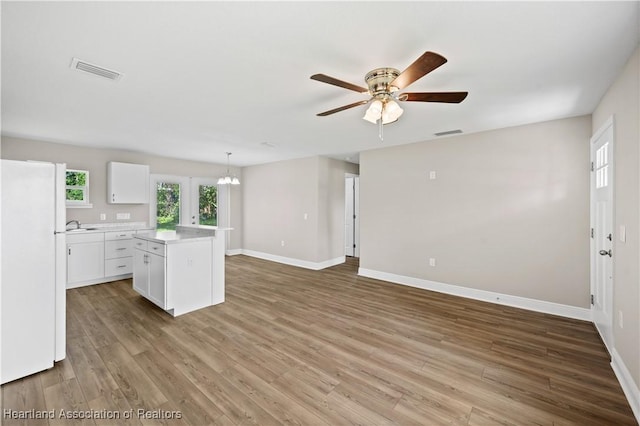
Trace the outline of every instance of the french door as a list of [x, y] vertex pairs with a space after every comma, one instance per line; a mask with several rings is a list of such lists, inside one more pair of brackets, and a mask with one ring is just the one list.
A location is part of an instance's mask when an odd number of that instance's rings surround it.
[[189, 223], [195, 225], [201, 225], [218, 226], [218, 210], [219, 198], [217, 180], [204, 178], [191, 178], [190, 187], [191, 202], [190, 210]]
[[150, 181], [151, 186], [150, 215], [150, 222], [160, 231], [170, 231], [175, 230], [177, 225], [209, 225], [214, 226], [218, 225], [219, 219], [218, 213], [220, 206], [219, 200], [225, 205], [224, 198], [221, 199], [215, 179], [201, 178], [193, 178], [181, 176], [163, 175], [152, 175]]

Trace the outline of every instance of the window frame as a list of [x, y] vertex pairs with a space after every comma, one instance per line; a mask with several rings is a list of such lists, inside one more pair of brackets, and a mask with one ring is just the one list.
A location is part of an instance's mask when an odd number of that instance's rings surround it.
[[[65, 172], [65, 202], [66, 208], [91, 208], [94, 206], [90, 201], [90, 172], [87, 170], [77, 169], [73, 169], [67, 168]], [[66, 177], [69, 172], [79, 173], [83, 173], [85, 176], [85, 185], [66, 185]], [[83, 200], [70, 200], [66, 198], [68, 190], [78, 190], [82, 191], [83, 196]]]

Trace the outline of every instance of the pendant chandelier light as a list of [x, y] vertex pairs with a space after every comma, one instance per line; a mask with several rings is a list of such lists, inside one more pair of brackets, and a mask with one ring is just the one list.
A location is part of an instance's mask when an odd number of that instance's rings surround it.
[[226, 174], [224, 177], [220, 177], [218, 180], [217, 184], [220, 185], [228, 185], [226, 184], [236, 185], [240, 184], [240, 182], [238, 178], [234, 175], [233, 178], [230, 174], [229, 167], [229, 158], [232, 153], [230, 152], [226, 152], [227, 158], [227, 169]]

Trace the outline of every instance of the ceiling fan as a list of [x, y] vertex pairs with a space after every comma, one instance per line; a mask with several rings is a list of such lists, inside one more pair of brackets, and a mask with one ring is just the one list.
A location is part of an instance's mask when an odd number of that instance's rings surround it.
[[400, 93], [401, 90], [447, 62], [444, 57], [436, 53], [427, 51], [402, 72], [394, 68], [383, 67], [375, 69], [367, 73], [365, 78], [368, 88], [342, 81], [324, 74], [315, 74], [310, 77], [311, 79], [358, 92], [370, 94], [371, 98], [319, 113], [316, 116], [326, 116], [358, 106], [371, 103], [363, 118], [372, 123], [380, 125], [380, 135], [382, 139], [382, 125], [395, 122], [404, 113], [397, 102], [424, 102], [461, 103], [467, 96], [469, 92], [408, 92]]

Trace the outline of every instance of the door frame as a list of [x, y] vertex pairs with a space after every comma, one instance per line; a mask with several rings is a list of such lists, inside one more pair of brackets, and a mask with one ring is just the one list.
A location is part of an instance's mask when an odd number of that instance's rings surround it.
[[[616, 197], [615, 176], [615, 126], [614, 117], [610, 116], [603, 124], [593, 135], [590, 140], [590, 161], [592, 166], [589, 183], [590, 187], [590, 226], [591, 232], [595, 232], [595, 212], [596, 202], [595, 183], [596, 175], [592, 165], [595, 163], [595, 156], [594, 143], [607, 131], [611, 128], [611, 133], [609, 163], [609, 184], [611, 188], [611, 195], [609, 212], [611, 219], [612, 246], [615, 246], [615, 201]], [[599, 315], [593, 303], [590, 303], [591, 319], [599, 333], [604, 344], [610, 352], [613, 348], [613, 326], [614, 322], [613, 307], [613, 297], [615, 286], [615, 257], [611, 257], [611, 286], [606, 290], [605, 305], [605, 316], [606, 326], [598, 319]], [[596, 260], [598, 255], [596, 252], [597, 248], [594, 234], [592, 233], [590, 237], [590, 293], [591, 297], [595, 297], [596, 287]], [[615, 256], [615, 249], [613, 253]]]

